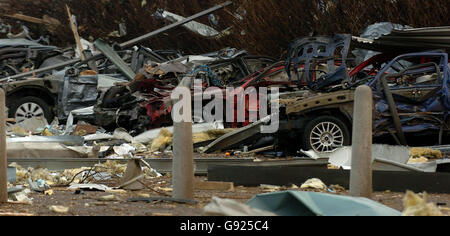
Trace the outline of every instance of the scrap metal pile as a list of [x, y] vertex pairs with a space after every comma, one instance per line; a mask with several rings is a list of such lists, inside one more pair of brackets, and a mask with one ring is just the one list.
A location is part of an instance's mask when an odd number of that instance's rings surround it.
[[[259, 132], [267, 117], [260, 117], [256, 123], [251, 121], [249, 112], [261, 110], [261, 104], [253, 104], [244, 97], [245, 121], [219, 119], [214, 123], [206, 123], [200, 118], [194, 117], [197, 136], [203, 137], [195, 141], [196, 148], [203, 153], [227, 152], [227, 155], [240, 154], [260, 154], [271, 156], [297, 155], [302, 150], [310, 150], [318, 154], [329, 153], [350, 145], [353, 114], [354, 90], [359, 85], [368, 84], [374, 92], [374, 136], [379, 143], [407, 146], [428, 146], [448, 144], [450, 127], [449, 60], [447, 52], [450, 48], [449, 27], [416, 29], [384, 23], [369, 27], [363, 35], [357, 37], [346, 34], [316, 37], [306, 37], [295, 40], [289, 45], [287, 58], [281, 61], [267, 56], [251, 55], [244, 50], [229, 48], [201, 55], [183, 55], [177, 50], [155, 50], [139, 45], [143, 41], [179, 26], [184, 26], [197, 31], [202, 24], [193, 20], [228, 6], [230, 1], [186, 18], [166, 12], [159, 13], [173, 24], [124, 43], [111, 45], [100, 39], [94, 41], [80, 40], [84, 50], [80, 53], [78, 49], [64, 50], [23, 39], [1, 40], [2, 86], [6, 93], [10, 119], [10, 156], [19, 158], [34, 155], [41, 157], [55, 156], [127, 158], [129, 154], [147, 157], [155, 153], [170, 151], [172, 134], [165, 128], [171, 128], [173, 103], [170, 95], [184, 77], [192, 77], [201, 81], [202, 91], [213, 86], [223, 91], [223, 101], [233, 104], [236, 113], [240, 105], [226, 96], [227, 87], [242, 91], [254, 88], [279, 88], [279, 99], [272, 99], [274, 94], [269, 94], [268, 108], [273, 103], [280, 103], [280, 112], [272, 111], [268, 116], [279, 115], [280, 127], [276, 133], [266, 134]], [[26, 152], [25, 142], [48, 143], [45, 148], [56, 152]], [[384, 32], [381, 37], [369, 38], [371, 30]], [[191, 86], [193, 98], [197, 96], [195, 89]], [[425, 143], [418, 136], [429, 137]], [[225, 115], [230, 112], [229, 108], [224, 108]], [[204, 103], [212, 100], [201, 97]]]
[[[170, 35], [172, 29], [183, 27], [201, 37], [217, 40], [230, 33], [231, 27], [222, 30], [214, 12], [232, 5], [230, 0], [194, 15], [186, 17], [161, 9], [153, 15], [167, 24], [161, 28], [121, 43], [109, 41], [111, 37], [121, 38], [128, 34], [125, 22], [119, 23], [119, 29], [102, 38], [85, 40], [79, 36], [76, 19], [66, 7], [76, 46], [66, 49], [50, 46], [48, 38], [33, 39], [27, 27], [22, 25], [23, 33], [0, 40], [0, 87], [5, 91], [7, 112], [6, 142], [8, 198], [17, 204], [41, 204], [39, 195], [56, 195], [70, 191], [74, 195], [83, 195], [91, 191], [110, 194], [101, 196], [91, 192], [84, 197], [102, 204], [128, 202], [164, 202], [201, 205], [206, 215], [402, 215], [398, 211], [367, 199], [341, 196], [351, 187], [350, 169], [357, 170], [355, 154], [358, 146], [354, 141], [353, 123], [359, 124], [356, 113], [357, 88], [363, 85], [371, 89], [373, 122], [372, 130], [366, 129], [374, 141], [364, 155], [371, 158], [370, 184], [373, 190], [403, 192], [407, 189], [403, 215], [443, 215], [441, 208], [427, 202], [427, 196], [414, 195], [411, 191], [449, 193], [450, 149], [450, 26], [423, 28], [416, 28], [384, 22], [370, 25], [357, 36], [340, 32], [327, 36], [312, 35], [291, 40], [282, 59], [249, 53], [246, 49], [227, 47], [217, 51], [188, 55], [182, 47], [171, 50], [157, 50], [143, 45], [152, 38]], [[191, 185], [195, 190], [232, 192], [240, 199], [235, 189], [259, 186], [256, 191], [266, 193], [255, 197], [246, 204], [214, 197], [206, 207], [197, 200], [178, 196], [179, 185]], [[44, 25], [54, 30], [63, 24], [56, 19], [46, 16], [41, 19], [15, 14], [6, 17]], [[208, 174], [208, 181], [179, 184], [180, 168], [190, 176]], [[51, 205], [49, 209], [56, 214], [67, 214], [70, 210], [65, 206]], [[188, 120], [177, 121], [179, 111], [187, 112]], [[207, 15], [210, 25], [195, 21]], [[158, 197], [152, 197], [141, 190], [149, 191]], [[335, 7], [330, 3], [323, 12]], [[273, 205], [275, 201], [288, 203]]]

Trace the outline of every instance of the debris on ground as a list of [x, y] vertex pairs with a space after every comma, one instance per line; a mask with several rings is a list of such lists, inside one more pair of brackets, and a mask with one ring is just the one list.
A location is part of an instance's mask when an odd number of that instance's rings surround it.
[[329, 188], [319, 179], [315, 178], [307, 180], [304, 184], [302, 184], [300, 188], [303, 190], [310, 189], [314, 189], [326, 191]]
[[282, 188], [283, 187], [279, 186], [272, 185], [263, 184], [259, 186], [262, 191], [267, 192], [277, 192], [281, 190]]
[[173, 134], [169, 131], [166, 129], [162, 129], [158, 137], [152, 142], [151, 149], [152, 152], [163, 152], [168, 146], [172, 144], [173, 140]]
[[[97, 39], [86, 34], [92, 26], [86, 25], [86, 14], [73, 15], [67, 7], [76, 45], [66, 48], [52, 46], [54, 36], [63, 33], [56, 31], [69, 26], [57, 16], [31, 16], [30, 12], [7, 12], [2, 16], [20, 21], [20, 32], [12, 31], [12, 22], [0, 20], [0, 31], [8, 38], [0, 39], [0, 87], [6, 92], [7, 122], [7, 155], [15, 172], [8, 171], [8, 196], [11, 202], [32, 204], [35, 200], [66, 194], [74, 198], [84, 196], [96, 202], [84, 202], [84, 208], [109, 206], [109, 202], [190, 204], [200, 208], [198, 199], [177, 199], [168, 197], [176, 193], [175, 184], [160, 179], [172, 177], [172, 172], [164, 176], [147, 163], [147, 159], [158, 161], [175, 161], [172, 144], [175, 138], [172, 114], [177, 107], [172, 97], [185, 77], [194, 80], [187, 86], [193, 101], [192, 139], [184, 145], [193, 145], [197, 158], [235, 161], [248, 160], [255, 166], [300, 166], [330, 173], [346, 174], [352, 167], [352, 128], [356, 88], [362, 85], [370, 86], [373, 92], [373, 124], [372, 169], [378, 173], [415, 174], [428, 177], [450, 171], [449, 147], [450, 123], [448, 116], [450, 105], [448, 52], [450, 48], [449, 26], [416, 28], [384, 22], [371, 25], [360, 35], [335, 32], [330, 36], [319, 36], [314, 33], [297, 39], [282, 39], [284, 55], [279, 58], [250, 54], [255, 47], [234, 48], [233, 40], [226, 40], [229, 45], [206, 52], [209, 46], [196, 53], [186, 47], [160, 51], [169, 44], [146, 45], [174, 35], [169, 30], [180, 26], [196, 39], [216, 41], [238, 34], [250, 35], [250, 31], [237, 28], [250, 16], [244, 6], [226, 9], [226, 17], [213, 12], [231, 6], [229, 1], [188, 18], [172, 9], [158, 9], [151, 17], [151, 21], [160, 21], [162, 27], [138, 38], [126, 18], [117, 21]], [[339, 185], [328, 186], [315, 175], [300, 179], [305, 183], [286, 183], [282, 186], [256, 183], [258, 194], [246, 204], [233, 200], [247, 190], [234, 182], [196, 181], [193, 187], [196, 191], [219, 192], [224, 196], [214, 198], [203, 210], [206, 215], [234, 216], [315, 215], [400, 215], [397, 211], [368, 199], [346, 197], [347, 189]], [[427, 201], [427, 193], [420, 196], [409, 191], [405, 194], [403, 215], [442, 215], [441, 208]], [[23, 168], [17, 163], [24, 160], [96, 161], [93, 166], [54, 171], [38, 164], [35, 168]], [[49, 204], [44, 207], [57, 214], [77, 212], [77, 208]], [[37, 31], [28, 29], [27, 24], [36, 24], [43, 29]], [[320, 10], [334, 12], [336, 5], [332, 4]], [[124, 40], [126, 35], [130, 40], [120, 44], [107, 39]], [[265, 132], [270, 125], [278, 126], [273, 132]], [[173, 215], [165, 212], [152, 212], [151, 215]], [[228, 117], [210, 117], [214, 111], [215, 115], [223, 113]], [[139, 1], [138, 7], [148, 6], [147, 1]], [[211, 106], [213, 100], [226, 106]], [[151, 8], [165, 7], [156, 2]], [[43, 30], [53, 35], [39, 34]], [[207, 107], [196, 107], [199, 102]], [[320, 14], [315, 18], [324, 20]]]
[[415, 163], [426, 163], [432, 161], [432, 160], [443, 159], [444, 157], [441, 151], [437, 150], [434, 150], [430, 148], [411, 148], [411, 152], [410, 157], [408, 164]]
[[111, 188], [107, 187], [109, 186], [98, 184], [73, 184], [67, 189], [74, 191], [78, 190], [91, 191], [98, 191], [105, 192], [111, 189]]
[[55, 206], [50, 206], [49, 209], [54, 212], [60, 214], [64, 214], [69, 212], [69, 207], [59, 206], [53, 205]]
[[427, 193], [423, 193], [422, 197], [408, 190], [403, 200], [404, 204], [404, 210], [402, 215], [405, 216], [443, 216], [443, 214], [440, 210], [434, 203], [428, 202], [428, 197]]
[[103, 196], [97, 199], [99, 201], [110, 202], [114, 202], [121, 201], [120, 198], [116, 197], [118, 196], [112, 195], [105, 195], [107, 196]]
[[28, 204], [32, 204], [32, 199], [29, 198], [28, 195], [31, 191], [28, 189], [24, 189], [24, 190], [19, 192], [13, 193], [9, 195], [9, 199], [16, 202], [19, 202]]
[[343, 187], [339, 185], [332, 185], [328, 188], [331, 190], [335, 192], [346, 192], [346, 189]]

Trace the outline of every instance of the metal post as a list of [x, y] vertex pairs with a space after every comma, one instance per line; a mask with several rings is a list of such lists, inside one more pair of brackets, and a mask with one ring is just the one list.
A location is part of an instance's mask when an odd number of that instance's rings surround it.
[[372, 91], [370, 87], [364, 85], [364, 86], [357, 87], [355, 97], [353, 132], [352, 159], [350, 179], [350, 195], [356, 197], [363, 197], [370, 198], [372, 194], [372, 124], [373, 126], [372, 117], [372, 112], [373, 102]]
[[7, 167], [6, 146], [6, 115], [5, 111], [6, 106], [5, 101], [5, 95], [4, 91], [0, 88], [0, 203], [7, 203], [8, 199], [7, 184]]
[[[193, 149], [193, 145], [192, 122], [187, 122], [183, 121], [181, 122], [174, 122], [173, 152], [173, 167], [172, 172], [173, 198], [178, 199], [194, 200], [194, 168]], [[183, 109], [183, 114], [192, 114], [192, 97], [188, 97], [190, 102]], [[190, 88], [191, 78], [187, 77], [180, 83], [180, 87]], [[174, 100], [174, 104], [179, 101], [178, 100]]]

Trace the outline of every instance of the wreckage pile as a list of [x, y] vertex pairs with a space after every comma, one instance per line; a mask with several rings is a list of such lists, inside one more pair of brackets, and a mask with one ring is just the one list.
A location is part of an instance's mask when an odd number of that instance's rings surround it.
[[[171, 155], [172, 133], [172, 110], [174, 105], [170, 95], [184, 77], [193, 77], [202, 88], [191, 87], [195, 103], [200, 98], [204, 105], [213, 100], [204, 94], [202, 90], [214, 88], [222, 90], [224, 103], [233, 105], [234, 115], [239, 114], [240, 104], [244, 107], [244, 120], [205, 122], [202, 117], [194, 117], [194, 145], [200, 153], [224, 153], [228, 156], [244, 154], [277, 157], [296, 155], [301, 148], [309, 151], [309, 157], [315, 158], [323, 154], [329, 157], [338, 149], [350, 145], [354, 89], [362, 83], [374, 87], [375, 117], [374, 138], [384, 143], [404, 146], [415, 143], [409, 139], [409, 135], [428, 135], [433, 137], [429, 144], [421, 142], [420, 146], [443, 145], [447, 139], [449, 127], [447, 113], [450, 103], [450, 96], [447, 87], [441, 87], [449, 80], [448, 55], [442, 51], [406, 54], [424, 48], [422, 44], [409, 44], [397, 47], [397, 52], [384, 45], [395, 43], [394, 38], [387, 43], [372, 35], [382, 32], [384, 38], [391, 34], [417, 37], [433, 33], [433, 37], [448, 35], [448, 27], [418, 29], [386, 23], [380, 23], [368, 27], [360, 38], [341, 33], [330, 37], [306, 37], [293, 41], [289, 46], [286, 60], [278, 62], [271, 57], [250, 55], [244, 50], [229, 48], [203, 55], [186, 55], [165, 51], [155, 51], [139, 45], [130, 50], [126, 49], [161, 32], [150, 33], [139, 39], [129, 41], [116, 46], [125, 50], [116, 50], [100, 39], [92, 43], [83, 40], [84, 50], [79, 55], [92, 56], [81, 63], [78, 59], [70, 58], [58, 67], [49, 67], [38, 70], [40, 77], [28, 77], [37, 73], [32, 71], [18, 74], [5, 78], [3, 86], [7, 93], [7, 104], [11, 118], [8, 125], [9, 139], [8, 154], [9, 158], [62, 158], [105, 158], [112, 159], [156, 157], [160, 155]], [[263, 106], [252, 107], [252, 101], [239, 101], [239, 91], [276, 87], [281, 93], [279, 97], [268, 101], [266, 105], [274, 108], [277, 103], [281, 106], [279, 115], [274, 110], [270, 116], [262, 117], [255, 124], [251, 121], [250, 112], [256, 111], [263, 115]], [[262, 134], [258, 131], [275, 116], [280, 120], [279, 129], [274, 134]], [[446, 164], [446, 160], [427, 159], [414, 155], [410, 161], [406, 150], [408, 158], [398, 163], [416, 165], [432, 162]], [[352, 46], [357, 47], [355, 61], [364, 61], [358, 65], [349, 59]], [[450, 44], [426, 44], [429, 49], [450, 48]], [[237, 102], [228, 93], [228, 88], [234, 88], [238, 98]], [[227, 107], [220, 107], [227, 116], [230, 111]], [[377, 48], [377, 54], [366, 50]], [[296, 145], [285, 145], [295, 140]], [[430, 85], [434, 90], [422, 88]], [[176, 27], [178, 22], [168, 27]]]
[[[387, 21], [403, 24], [409, 24], [415, 27], [424, 27], [450, 25], [447, 15], [449, 9], [447, 0], [435, 0], [431, 2], [426, 2], [419, 0], [397, 1], [375, 1], [367, 2], [355, 0], [321, 1], [317, 3], [311, 1], [267, 0], [263, 2], [254, 0], [235, 0], [233, 6], [229, 7], [226, 12], [216, 12], [213, 18], [204, 17], [198, 21], [212, 27], [221, 33], [218, 41], [215, 36], [205, 40], [203, 36], [181, 28], [170, 35], [163, 35], [152, 40], [147, 46], [164, 49], [171, 48], [181, 49], [190, 54], [194, 53], [214, 51], [229, 45], [240, 48], [247, 48], [251, 53], [272, 55], [278, 58], [284, 54], [288, 43], [294, 38], [315, 33], [319, 35], [328, 35], [338, 32], [347, 32], [357, 36], [361, 29], [374, 22]], [[191, 15], [216, 4], [218, 1], [208, 2], [197, 0], [173, 0], [169, 3], [164, 0], [136, 0], [124, 1], [112, 0], [106, 1], [74, 0], [56, 1], [30, 0], [17, 1], [11, 0], [1, 0], [0, 13], [11, 15], [20, 14], [38, 19], [40, 23], [27, 23], [34, 39], [44, 36], [50, 35], [51, 44], [66, 47], [73, 43], [72, 33], [67, 23], [66, 3], [70, 6], [77, 19], [80, 34], [87, 39], [92, 38], [104, 38], [109, 35], [112, 40], [117, 41], [128, 40], [139, 36], [144, 32], [152, 31], [163, 26], [165, 22], [171, 22], [169, 17], [163, 18], [154, 13], [159, 9], [185, 16]], [[13, 34], [21, 33], [21, 27], [16, 25], [17, 18], [2, 17], [3, 20], [14, 28]], [[58, 20], [60, 24], [56, 32], [46, 26], [47, 18]], [[146, 24], [142, 24], [142, 19], [146, 19]]]
[[[187, 18], [160, 9], [157, 14], [172, 24], [120, 44], [112, 44], [102, 39], [84, 40], [80, 36], [68, 6], [67, 10], [78, 47], [66, 50], [44, 45], [45, 39], [33, 40], [24, 27], [24, 34], [15, 36], [0, 42], [5, 56], [0, 80], [6, 93], [9, 119], [7, 125], [7, 154], [9, 160], [79, 158], [102, 161], [103, 164], [56, 172], [41, 168], [23, 168], [16, 163], [10, 165], [17, 170], [17, 183], [27, 185], [32, 190], [46, 193], [51, 190], [50, 186], [65, 186], [75, 190], [87, 188], [110, 189], [103, 185], [91, 185], [96, 181], [114, 178], [122, 178], [119, 188], [142, 189], [142, 179], [162, 176], [144, 160], [155, 158], [171, 158], [174, 133], [172, 114], [176, 106], [171, 95], [178, 86], [187, 86], [194, 101], [192, 133], [192, 143], [198, 155], [206, 157], [210, 154], [222, 157], [251, 157], [256, 163], [268, 158], [276, 159], [295, 155], [294, 161], [309, 161], [332, 170], [350, 170], [352, 157], [351, 136], [356, 88], [365, 84], [373, 90], [374, 139], [383, 145], [373, 145], [373, 167], [375, 171], [425, 173], [447, 172], [449, 163], [450, 111], [450, 61], [447, 53], [450, 48], [450, 27], [416, 28], [388, 23], [379, 23], [368, 27], [362, 35], [338, 34], [328, 37], [304, 37], [291, 41], [283, 61], [268, 56], [252, 55], [245, 50], [229, 48], [197, 55], [186, 55], [178, 50], [154, 50], [139, 43], [180, 26], [201, 35], [210, 33], [217, 37], [221, 35], [215, 28], [194, 20], [208, 14], [211, 25], [215, 18], [214, 11], [230, 6], [230, 1]], [[300, 189], [336, 192], [341, 186], [328, 187], [318, 178], [305, 181]], [[223, 113], [228, 116], [207, 122], [202, 113], [208, 110], [217, 114]], [[209, 104], [217, 101], [228, 106], [201, 107], [199, 118], [196, 103]], [[427, 203], [412, 195], [407, 194], [409, 205]], [[260, 93], [256, 99], [244, 93], [270, 88], [270, 93]], [[119, 23], [119, 32], [107, 35], [126, 36], [125, 22]], [[57, 19], [42, 18], [43, 24], [57, 24]], [[268, 192], [279, 192], [279, 188], [264, 184]], [[275, 132], [263, 132], [267, 126], [276, 124]], [[308, 197], [301, 194], [287, 192], [290, 196], [299, 199]], [[128, 165], [123, 165], [111, 159], [128, 159]], [[412, 43], [402, 43], [405, 38], [414, 39]], [[406, 214], [416, 214], [417, 209], [410, 209]], [[323, 10], [333, 9], [335, 5], [326, 5]], [[10, 18], [27, 18], [23, 15], [14, 15]], [[187, 79], [194, 79], [192, 83], [182, 84]], [[432, 206], [423, 206], [434, 214]], [[24, 198], [22, 191], [17, 191], [19, 198]], [[344, 202], [349, 199], [335, 198]], [[212, 89], [217, 93], [208, 94]]]

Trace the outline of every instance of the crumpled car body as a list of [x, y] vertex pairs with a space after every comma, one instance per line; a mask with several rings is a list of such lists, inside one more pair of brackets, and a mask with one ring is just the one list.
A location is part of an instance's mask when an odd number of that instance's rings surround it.
[[0, 77], [3, 78], [17, 74], [47, 65], [47, 63], [56, 61], [61, 62], [69, 59], [62, 56], [62, 52], [57, 47], [44, 45], [25, 39], [0, 39]]
[[[442, 144], [447, 142], [450, 129], [450, 122], [449, 115], [450, 107], [448, 54], [441, 52], [425, 52], [400, 55], [388, 62], [378, 63], [384, 61], [393, 55], [378, 55], [369, 63], [364, 63], [350, 72], [351, 77], [350, 81], [352, 86], [330, 93], [316, 92], [310, 93], [303, 97], [295, 97], [284, 101], [285, 117], [288, 123], [287, 127], [293, 128], [300, 134], [300, 139], [304, 148], [310, 148], [319, 152], [325, 152], [332, 151], [341, 146], [350, 145], [353, 114], [354, 90], [358, 85], [367, 84], [372, 88], [373, 92], [374, 105], [373, 109], [374, 119], [373, 133], [376, 140], [389, 140], [390, 138], [399, 145], [406, 145], [414, 141], [414, 137], [423, 135], [434, 137], [427, 140], [435, 144]], [[398, 118], [400, 129], [394, 125], [396, 118]], [[392, 96], [394, 103], [388, 102], [388, 96]], [[393, 108], [398, 112], [398, 117], [394, 116]], [[332, 135], [339, 131], [339, 137]], [[403, 134], [407, 138], [402, 138]]]
[[[209, 57], [201, 56], [181, 58], [161, 64], [145, 65], [139, 72], [133, 81], [123, 86], [114, 87], [102, 93], [99, 98], [97, 104], [94, 109], [96, 119], [96, 124], [109, 129], [119, 126], [130, 130], [130, 134], [139, 134], [149, 129], [153, 129], [172, 125], [171, 112], [172, 107], [170, 99], [171, 91], [177, 87], [181, 77], [189, 73], [195, 75], [202, 80], [202, 84], [204, 88], [214, 86], [222, 89], [273, 63], [274, 59], [267, 57], [247, 55], [246, 53], [239, 53], [235, 56], [225, 57], [216, 54], [216, 59], [211, 60]], [[201, 58], [207, 61], [192, 61], [192, 58]]]

